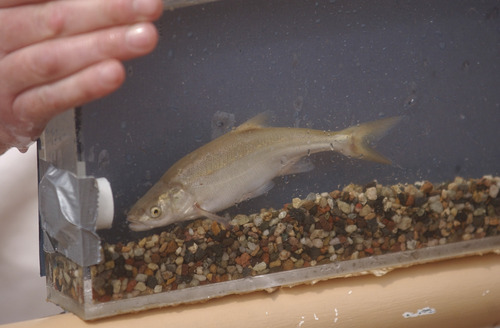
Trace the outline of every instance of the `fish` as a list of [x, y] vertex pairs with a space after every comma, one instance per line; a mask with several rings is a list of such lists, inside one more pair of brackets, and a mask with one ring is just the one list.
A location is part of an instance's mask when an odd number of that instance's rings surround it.
[[401, 117], [391, 117], [349, 127], [340, 131], [325, 131], [306, 128], [272, 127], [266, 125], [268, 114], [261, 113], [228, 132], [193, 151], [179, 160], [165, 172], [163, 176], [132, 206], [127, 215], [129, 227], [132, 231], [143, 231], [203, 217], [218, 221], [228, 227], [229, 218], [220, 216], [217, 213], [243, 201], [265, 194], [274, 187], [273, 179], [279, 176], [308, 172], [314, 168], [313, 164], [307, 159], [309, 155], [320, 152], [335, 151], [352, 158], [367, 160], [387, 164], [392, 162], [373, 149], [369, 143], [380, 139], [394, 126], [401, 121]]

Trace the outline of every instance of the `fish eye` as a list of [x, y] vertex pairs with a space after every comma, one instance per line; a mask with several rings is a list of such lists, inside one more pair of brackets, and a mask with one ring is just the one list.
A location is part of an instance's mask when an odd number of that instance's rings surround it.
[[161, 210], [158, 206], [154, 206], [152, 207], [151, 207], [150, 211], [151, 217], [156, 218], [160, 216], [161, 214]]

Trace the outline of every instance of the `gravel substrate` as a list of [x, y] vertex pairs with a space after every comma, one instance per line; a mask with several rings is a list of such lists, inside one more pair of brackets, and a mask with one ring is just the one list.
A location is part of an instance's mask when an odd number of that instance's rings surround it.
[[[351, 184], [340, 190], [318, 194], [311, 193], [304, 199], [296, 198], [278, 210], [263, 210], [257, 214], [235, 216], [227, 229], [208, 219], [198, 219], [183, 227], [177, 226], [173, 229], [125, 244], [103, 244], [105, 262], [91, 267], [94, 302], [103, 302], [221, 282], [245, 277], [314, 266], [340, 261], [352, 260], [394, 252], [398, 252], [493, 236], [500, 234], [500, 177], [486, 176], [480, 179], [467, 180], [457, 177], [453, 182], [437, 185], [427, 182], [386, 186], [374, 182], [363, 186]], [[61, 285], [66, 281], [63, 276]]]

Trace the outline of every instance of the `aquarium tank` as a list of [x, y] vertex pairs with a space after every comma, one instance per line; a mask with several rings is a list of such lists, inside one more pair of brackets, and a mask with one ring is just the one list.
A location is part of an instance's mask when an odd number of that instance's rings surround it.
[[126, 62], [127, 79], [123, 87], [111, 95], [62, 114], [50, 123], [39, 142], [40, 233], [49, 300], [87, 320], [146, 309], [207, 300], [213, 298], [368, 273], [379, 275], [396, 268], [451, 258], [492, 252], [500, 250], [500, 114], [500, 22], [498, 1], [454, 1], [270, 0], [166, 1], [164, 14], [156, 23], [160, 36], [158, 48], [149, 56]]

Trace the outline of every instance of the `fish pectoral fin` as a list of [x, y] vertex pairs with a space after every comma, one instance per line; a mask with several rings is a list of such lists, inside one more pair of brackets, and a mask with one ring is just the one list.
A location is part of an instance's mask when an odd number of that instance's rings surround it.
[[271, 180], [266, 182], [265, 183], [254, 190], [243, 194], [241, 198], [237, 203], [251, 199], [257, 197], [266, 193], [271, 190], [274, 186], [275, 185], [273, 181]]
[[285, 175], [303, 173], [308, 172], [314, 169], [314, 165], [310, 160], [310, 159], [305, 157], [295, 162], [291, 161], [289, 163], [285, 164], [283, 168], [280, 170], [279, 175]]
[[196, 203], [194, 207], [196, 211], [199, 215], [215, 221], [219, 223], [225, 227], [226, 229], [229, 228], [229, 223], [231, 219], [228, 215], [224, 217], [211, 212], [207, 211], [203, 209]]

